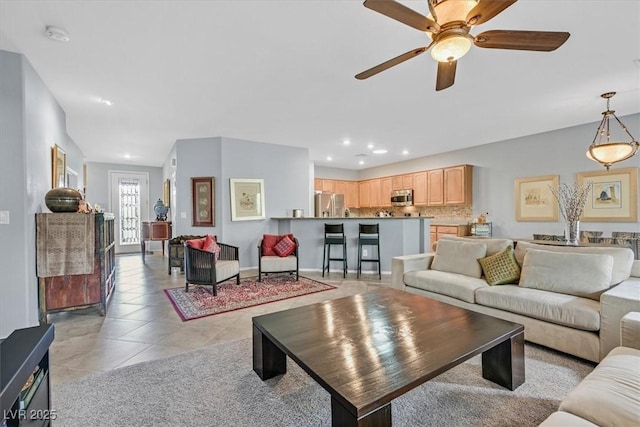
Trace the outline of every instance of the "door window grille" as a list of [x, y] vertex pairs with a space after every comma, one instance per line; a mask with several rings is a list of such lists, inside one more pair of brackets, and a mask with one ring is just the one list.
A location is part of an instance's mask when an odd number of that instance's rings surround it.
[[120, 220], [120, 240], [119, 244], [123, 245], [130, 244], [139, 244], [141, 232], [140, 207], [140, 179], [128, 178], [119, 180]]

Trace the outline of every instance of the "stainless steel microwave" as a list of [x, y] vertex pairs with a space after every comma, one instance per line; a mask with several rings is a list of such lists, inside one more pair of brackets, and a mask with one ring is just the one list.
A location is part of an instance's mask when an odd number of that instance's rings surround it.
[[413, 190], [395, 190], [391, 192], [391, 206], [413, 206]]

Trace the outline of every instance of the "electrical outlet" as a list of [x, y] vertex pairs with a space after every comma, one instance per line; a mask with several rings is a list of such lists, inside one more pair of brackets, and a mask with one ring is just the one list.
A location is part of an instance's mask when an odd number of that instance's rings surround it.
[[362, 249], [362, 251], [363, 257], [369, 256], [368, 255], [368, 250], [366, 249]]
[[9, 211], [0, 211], [0, 224], [9, 224], [10, 222], [10, 218]]

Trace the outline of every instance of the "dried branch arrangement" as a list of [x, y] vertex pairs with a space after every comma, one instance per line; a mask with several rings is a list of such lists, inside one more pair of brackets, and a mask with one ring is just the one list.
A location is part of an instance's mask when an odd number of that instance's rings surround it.
[[593, 185], [592, 180], [583, 185], [574, 181], [573, 184], [563, 183], [557, 188], [549, 186], [552, 193], [555, 197], [559, 204], [560, 211], [566, 222], [575, 222], [580, 220], [587, 198]]

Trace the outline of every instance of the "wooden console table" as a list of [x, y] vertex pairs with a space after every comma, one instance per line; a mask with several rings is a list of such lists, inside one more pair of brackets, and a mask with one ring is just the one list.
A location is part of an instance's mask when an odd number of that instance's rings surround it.
[[172, 233], [172, 227], [171, 222], [161, 221], [156, 221], [152, 222], [142, 222], [141, 250], [143, 263], [145, 262], [146, 245], [145, 243], [147, 240], [152, 241], [161, 241], [163, 258], [165, 253], [165, 240], [171, 239]]

